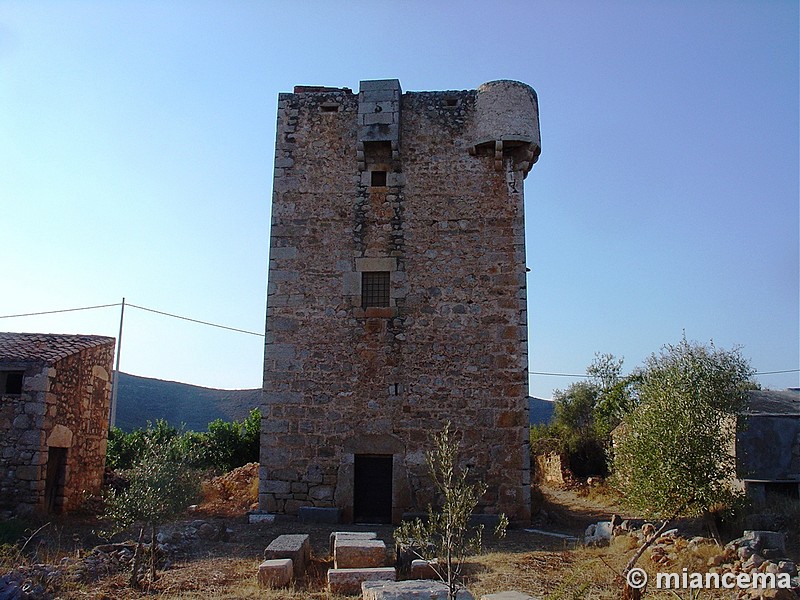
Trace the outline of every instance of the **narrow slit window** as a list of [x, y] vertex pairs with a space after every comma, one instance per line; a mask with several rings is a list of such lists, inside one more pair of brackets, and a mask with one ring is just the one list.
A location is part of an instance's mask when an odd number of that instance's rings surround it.
[[387, 184], [387, 171], [371, 171], [371, 186], [376, 187], [385, 187]]
[[362, 272], [362, 307], [365, 309], [369, 307], [388, 307], [390, 304], [390, 295], [389, 291], [390, 285], [390, 274], [387, 270], [386, 272]]

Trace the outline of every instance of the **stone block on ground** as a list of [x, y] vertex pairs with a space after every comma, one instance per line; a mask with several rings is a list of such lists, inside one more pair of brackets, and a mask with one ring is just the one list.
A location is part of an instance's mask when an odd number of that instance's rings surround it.
[[357, 594], [361, 593], [362, 583], [366, 582], [385, 581], [394, 581], [396, 578], [396, 570], [392, 567], [381, 567], [379, 568], [333, 568], [328, 570], [327, 578], [330, 592], [341, 594]]
[[273, 514], [262, 512], [249, 512], [248, 515], [248, 523], [252, 524], [259, 523], [266, 523], [270, 524], [275, 522], [276, 516]]
[[505, 591], [489, 594], [485, 594], [481, 596], [481, 600], [539, 600], [535, 597], [518, 591]]
[[371, 568], [383, 566], [386, 561], [386, 546], [382, 540], [374, 539], [359, 539], [337, 536], [334, 545], [334, 567], [338, 569], [357, 568]]
[[339, 523], [340, 515], [340, 510], [337, 508], [327, 508], [319, 507], [303, 506], [299, 508], [299, 518], [300, 522], [315, 523], [334, 524]]
[[305, 572], [307, 564], [310, 560], [311, 547], [308, 534], [287, 534], [279, 536], [272, 541], [266, 549], [264, 555], [265, 560], [288, 558], [292, 559], [295, 578], [302, 577]]
[[266, 560], [260, 564], [258, 572], [258, 581], [259, 587], [284, 587], [290, 584], [293, 577], [293, 561], [288, 558], [283, 559], [276, 559]]
[[436, 561], [431, 561], [420, 559], [416, 559], [411, 562], [410, 575], [410, 579], [438, 579], [438, 576], [431, 563], [436, 563]]
[[468, 523], [469, 527], [476, 527], [480, 525], [483, 525], [486, 531], [494, 531], [500, 522], [500, 515], [484, 514], [471, 514]]
[[340, 531], [330, 533], [330, 552], [331, 558], [334, 554], [334, 547], [336, 538], [339, 537], [342, 539], [377, 539], [377, 532], [351, 532]]
[[[393, 582], [365, 581], [362, 585], [362, 600], [448, 600], [448, 586], [440, 581], [418, 580], [408, 580], [406, 581]], [[457, 592], [457, 600], [474, 600], [474, 596], [469, 591], [462, 589]]]

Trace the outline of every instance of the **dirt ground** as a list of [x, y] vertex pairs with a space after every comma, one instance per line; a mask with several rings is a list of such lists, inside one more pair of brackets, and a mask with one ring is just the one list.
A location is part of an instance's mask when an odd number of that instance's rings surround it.
[[[239, 474], [227, 477], [230, 484], [206, 485], [207, 501], [170, 527], [180, 528], [200, 519], [229, 532], [226, 541], [196, 540], [186, 554], [161, 571], [158, 580], [142, 591], [131, 590], [127, 583], [128, 573], [122, 571], [103, 573], [89, 582], [74, 583], [62, 580], [52, 598], [106, 600], [151, 598], [170, 599], [189, 599], [342, 600], [346, 597], [331, 594], [326, 590], [325, 575], [332, 562], [329, 553], [329, 535], [334, 530], [375, 531], [389, 548], [394, 548], [391, 526], [312, 525], [287, 520], [269, 524], [248, 524], [245, 516], [255, 490], [248, 478]], [[474, 596], [506, 590], [516, 590], [549, 600], [585, 598], [611, 599], [619, 597], [622, 583], [619, 574], [635, 549], [627, 537], [617, 539], [607, 548], [584, 548], [567, 539], [539, 534], [519, 528], [509, 530], [503, 540], [484, 535], [484, 554], [469, 559], [467, 583]], [[599, 490], [547, 487], [535, 493], [535, 506], [542, 509], [531, 528], [581, 537], [588, 525], [616, 514], [627, 517], [612, 497]], [[313, 549], [313, 560], [307, 576], [287, 590], [261, 590], [257, 584], [257, 569], [267, 545], [277, 536], [286, 533], [309, 533]], [[73, 515], [51, 523], [29, 542], [25, 561], [57, 564], [63, 559], [73, 559], [86, 553], [99, 542], [95, 534], [100, 524], [90, 515]], [[648, 592], [647, 596], [655, 598], [682, 598], [674, 593]], [[640, 564], [647, 569], [659, 570], [643, 559]], [[731, 597], [727, 595], [704, 593], [706, 598]], [[127, 532], [116, 539], [131, 539], [133, 532]]]

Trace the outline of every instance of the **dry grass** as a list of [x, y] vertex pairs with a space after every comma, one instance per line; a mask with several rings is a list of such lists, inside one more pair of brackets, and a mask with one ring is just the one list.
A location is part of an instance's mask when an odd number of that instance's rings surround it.
[[[476, 558], [469, 588], [477, 599], [483, 594], [506, 590], [516, 590], [549, 600], [574, 600], [586, 598], [601, 600], [615, 600], [620, 597], [623, 583], [621, 574], [636, 547], [635, 540], [627, 536], [614, 539], [609, 547], [601, 548], [578, 548], [560, 551], [492, 552]], [[719, 549], [713, 546], [701, 547], [700, 555], [690, 559], [690, 553], [682, 553], [684, 560], [669, 567], [658, 566], [644, 556], [637, 564], [653, 576], [660, 571], [680, 573], [685, 566], [691, 571], [706, 572], [705, 562], [709, 556], [718, 553]], [[658, 590], [653, 586], [647, 590], [647, 597], [659, 600], [668, 598], [672, 600], [699, 597], [689, 593], [696, 590]], [[732, 598], [730, 590], [703, 590], [700, 597], [710, 599]]]
[[[330, 564], [328, 537], [331, 530], [344, 527], [283, 522], [253, 525], [246, 524], [241, 509], [235, 516], [228, 514], [227, 498], [244, 488], [241, 484], [236, 491], [218, 485], [218, 497], [209, 489], [208, 508], [226, 505], [224, 511], [205, 510], [202, 518], [220, 520], [234, 531], [229, 541], [199, 544], [191, 557], [159, 573], [159, 579], [147, 589], [140, 591], [129, 589], [127, 573], [111, 574], [89, 584], [67, 583], [56, 596], [64, 600], [140, 600], [147, 598], [170, 600], [345, 600], [352, 597], [329, 594], [326, 588], [325, 575]], [[572, 600], [582, 598], [609, 600], [620, 598], [622, 586], [621, 572], [636, 549], [636, 541], [628, 536], [615, 538], [606, 548], [573, 548], [561, 539], [542, 536], [512, 529], [502, 541], [485, 535], [485, 554], [471, 559], [466, 572], [468, 587], [474, 596], [506, 590], [518, 590], [546, 600]], [[314, 557], [308, 576], [287, 589], [260, 589], [257, 583], [257, 570], [264, 549], [278, 534], [310, 533]], [[585, 497], [574, 491], [545, 490], [546, 494], [537, 493], [537, 503], [546, 507], [552, 517], [541, 528], [580, 535], [588, 522], [609, 516], [615, 508], [602, 487], [590, 489]], [[51, 524], [30, 542], [22, 558], [7, 547], [5, 566], [22, 563], [45, 562], [56, 564], [63, 555], [75, 557], [82, 547], [92, 547], [79, 541], [99, 525], [97, 521], [72, 519]], [[679, 551], [676, 563], [667, 568], [654, 564], [647, 553], [638, 562], [651, 576], [660, 571], [680, 572], [684, 567], [693, 572], [705, 572], [708, 558], [720, 551], [716, 546], [701, 546], [696, 552]], [[687, 591], [663, 591], [650, 588], [646, 597], [656, 599], [695, 598]], [[356, 530], [374, 530], [391, 548], [393, 528], [389, 527], [344, 526]], [[730, 598], [730, 594], [712, 590], [702, 592], [702, 599]], [[186, 515], [190, 521], [199, 515]]]

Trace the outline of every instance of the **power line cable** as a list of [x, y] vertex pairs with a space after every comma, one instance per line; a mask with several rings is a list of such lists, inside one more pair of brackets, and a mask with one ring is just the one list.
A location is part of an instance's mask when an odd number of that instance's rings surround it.
[[[128, 303], [127, 302], [126, 306], [166, 316], [196, 323], [232, 331], [263, 337], [264, 334], [218, 324], [191, 318]], [[25, 317], [55, 314], [104, 308], [122, 306], [121, 302], [116, 303], [92, 306], [27, 313], [7, 315], [0, 315], [0, 319], [8, 318]]]
[[256, 336], [263, 337], [265, 334], [218, 324], [191, 318], [149, 308], [127, 303], [126, 306], [153, 313], [178, 319], [218, 328], [238, 332]]
[[[528, 371], [528, 373], [533, 375], [552, 376], [563, 377], [588, 378], [592, 376], [583, 374], [577, 374], [555, 373], [548, 372]], [[800, 369], [788, 369], [786, 370], [764, 371], [756, 371], [753, 375], [785, 374], [786, 373], [795, 373], [800, 372]]]
[[[128, 303], [126, 306], [161, 315], [204, 325], [260, 337], [264, 337], [264, 333], [259, 333], [196, 319]], [[0, 319], [35, 316], [80, 311], [121, 306], [121, 303], [116, 303], [75, 308], [10, 315], [0, 315]], [[575, 374], [533, 371], [528, 370], [529, 374], [533, 375], [563, 377], [584, 378], [588, 378], [591, 376], [584, 374]], [[753, 373], [756, 375], [762, 375], [792, 373], [800, 372], [800, 369], [785, 369], [787, 370], [760, 371]]]
[[8, 318], [25, 317], [53, 314], [89, 310], [120, 306], [122, 303], [109, 304], [92, 306], [57, 310], [48, 311], [44, 311], [29, 313], [9, 315], [0, 315], [0, 319]]
[[566, 377], [586, 378], [591, 376], [584, 374], [578, 374], [556, 373], [546, 372], [528, 371], [530, 374], [535, 375]]

